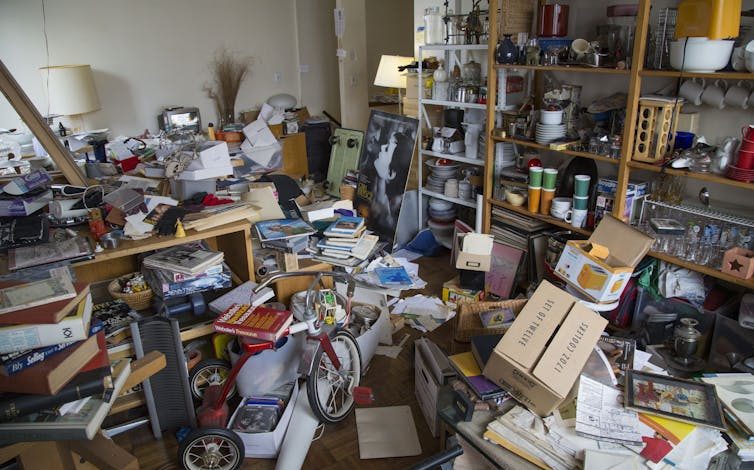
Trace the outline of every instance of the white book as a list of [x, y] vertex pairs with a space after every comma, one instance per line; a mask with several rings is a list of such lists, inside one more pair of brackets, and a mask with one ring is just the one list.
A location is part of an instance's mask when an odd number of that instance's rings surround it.
[[0, 328], [0, 355], [12, 352], [38, 348], [62, 343], [82, 340], [88, 338], [89, 326], [92, 314], [93, 304], [91, 294], [87, 294], [85, 301], [81, 302], [76, 311], [56, 324], [44, 324], [16, 325]]
[[346, 259], [351, 258], [351, 254], [348, 252], [329, 250], [326, 249], [321, 252], [326, 256], [331, 257], [339, 259]]
[[355, 257], [362, 260], [366, 259], [369, 255], [379, 240], [379, 237], [375, 235], [363, 235], [358, 244], [351, 249], [351, 254]]

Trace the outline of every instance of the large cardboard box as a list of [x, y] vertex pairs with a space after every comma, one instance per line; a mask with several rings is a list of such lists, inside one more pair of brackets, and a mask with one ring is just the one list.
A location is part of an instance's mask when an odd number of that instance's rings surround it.
[[541, 416], [549, 415], [568, 395], [599, 337], [607, 324], [606, 320], [584, 306], [574, 297], [546, 281], [542, 282], [496, 347], [484, 368], [483, 375], [506, 390], [527, 408]]
[[555, 268], [555, 274], [596, 302], [613, 302], [619, 299], [634, 269], [649, 250], [653, 242], [653, 238], [610, 216], [605, 216], [587, 241], [568, 241]]

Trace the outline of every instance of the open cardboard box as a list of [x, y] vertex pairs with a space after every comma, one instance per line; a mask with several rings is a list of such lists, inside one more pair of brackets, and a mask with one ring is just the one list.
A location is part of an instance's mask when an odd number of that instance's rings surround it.
[[555, 268], [555, 274], [596, 302], [613, 302], [619, 299], [634, 269], [649, 250], [653, 242], [651, 237], [610, 216], [605, 216], [587, 241], [568, 241]]
[[509, 392], [513, 397], [540, 416], [547, 416], [567, 397], [606, 325], [607, 321], [581, 304], [576, 298], [546, 281], [542, 282], [495, 348], [483, 370], [485, 376]]
[[455, 265], [457, 269], [464, 270], [487, 272], [491, 267], [491, 255], [493, 240], [492, 235], [469, 232], [463, 233], [457, 235], [459, 247]]

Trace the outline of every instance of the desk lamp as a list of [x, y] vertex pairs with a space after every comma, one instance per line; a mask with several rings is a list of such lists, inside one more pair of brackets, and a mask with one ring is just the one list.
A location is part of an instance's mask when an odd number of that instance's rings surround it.
[[49, 114], [77, 117], [81, 127], [74, 128], [74, 132], [83, 131], [85, 127], [83, 115], [101, 109], [90, 65], [58, 65], [60, 66], [41, 67], [40, 70], [43, 76], [44, 86], [48, 96], [49, 108]]
[[399, 71], [397, 67], [405, 66], [413, 62], [415, 58], [393, 55], [382, 55], [373, 85], [384, 87], [398, 89], [399, 105], [399, 113], [403, 115], [402, 106], [401, 89], [406, 89], [406, 78], [405, 74]]

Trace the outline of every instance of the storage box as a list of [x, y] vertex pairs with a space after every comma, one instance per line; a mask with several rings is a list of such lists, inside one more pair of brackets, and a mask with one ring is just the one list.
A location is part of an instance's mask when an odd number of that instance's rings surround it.
[[430, 367], [431, 358], [428, 356], [429, 352], [425, 345], [417, 340], [415, 347], [415, 361], [414, 365], [415, 373], [415, 394], [421, 410], [425, 418], [431, 433], [434, 437], [439, 437], [439, 420], [437, 414], [437, 400], [440, 384], [434, 374]]
[[491, 266], [491, 255], [493, 240], [492, 236], [487, 234], [478, 234], [469, 232], [469, 233], [458, 234], [461, 248], [456, 259], [456, 268], [462, 270], [479, 271], [486, 272], [490, 270]]
[[751, 278], [754, 274], [754, 251], [748, 250], [740, 247], [736, 247], [726, 251], [724, 255], [722, 266], [722, 272], [738, 278], [747, 279]]
[[[233, 430], [240, 437], [244, 444], [246, 458], [273, 458], [277, 457], [279, 451], [294, 410], [297, 399], [299, 389], [297, 380], [296, 379], [291, 396], [283, 413], [280, 417], [274, 430], [270, 432], [260, 433], [247, 433]], [[231, 427], [239, 410], [244, 406], [245, 399], [239, 403], [239, 405], [229, 420], [229, 428]]]
[[596, 302], [612, 302], [619, 299], [635, 267], [647, 253], [653, 242], [651, 237], [625, 224], [611, 216], [605, 216], [587, 241], [568, 241], [555, 268], [556, 275]]
[[576, 298], [546, 281], [542, 282], [495, 348], [483, 370], [486, 377], [506, 390], [521, 403], [540, 416], [547, 416], [567, 397], [608, 321], [581, 304]]
[[442, 300], [451, 303], [457, 303], [460, 301], [467, 301], [476, 302], [484, 299], [484, 290], [473, 290], [461, 288], [459, 276], [457, 276], [443, 284], [442, 295]]

